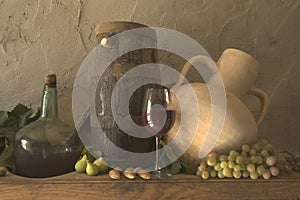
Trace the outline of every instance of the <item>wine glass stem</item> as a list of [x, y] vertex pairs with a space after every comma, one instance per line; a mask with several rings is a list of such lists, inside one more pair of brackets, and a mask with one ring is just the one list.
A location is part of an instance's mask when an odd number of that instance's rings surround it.
[[160, 159], [160, 151], [159, 153], [160, 147], [160, 138], [158, 135], [156, 138], [155, 136], [156, 144], [156, 154], [155, 167], [155, 171], [159, 173], [160, 173], [161, 168], [160, 165], [159, 161]]

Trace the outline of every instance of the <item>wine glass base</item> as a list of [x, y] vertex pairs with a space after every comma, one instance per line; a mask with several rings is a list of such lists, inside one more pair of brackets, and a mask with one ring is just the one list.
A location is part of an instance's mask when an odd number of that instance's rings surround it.
[[172, 177], [172, 174], [168, 171], [170, 170], [164, 169], [160, 169], [162, 170], [154, 171], [151, 173], [151, 177], [152, 179], [156, 179], [167, 178]]

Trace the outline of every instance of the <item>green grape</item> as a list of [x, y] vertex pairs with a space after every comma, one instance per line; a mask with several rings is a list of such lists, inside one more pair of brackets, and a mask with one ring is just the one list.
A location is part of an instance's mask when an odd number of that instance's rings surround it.
[[215, 157], [211, 156], [213, 157], [208, 157], [206, 161], [207, 165], [210, 166], [214, 166], [217, 162], [217, 161], [216, 157]]
[[261, 151], [261, 155], [264, 157], [266, 157], [270, 156], [267, 150], [266, 149], [262, 149]]
[[215, 178], [217, 175], [217, 171], [213, 170], [211, 170], [210, 173], [210, 177]]
[[257, 164], [260, 164], [258, 165], [263, 164], [264, 160], [262, 156], [256, 156]]
[[232, 170], [229, 168], [227, 167], [223, 169], [223, 175], [226, 177], [231, 178], [232, 176]]
[[223, 173], [223, 170], [220, 171], [219, 170], [217, 174], [218, 178], [224, 178], [225, 177]]
[[228, 161], [228, 168], [233, 169], [235, 165], [236, 164], [232, 161]]
[[246, 144], [244, 144], [244, 146], [243, 144], [241, 148], [242, 152], [248, 153], [249, 151], [250, 153], [250, 146]]
[[207, 156], [208, 158], [213, 157], [217, 158], [218, 156], [219, 155], [215, 152], [210, 152]]
[[269, 170], [267, 168], [264, 173], [262, 175], [263, 178], [266, 179], [266, 180], [271, 178], [271, 174]]
[[256, 156], [262, 156], [260, 152], [261, 151], [257, 151]]
[[256, 151], [260, 151], [261, 148], [259, 144], [256, 143], [252, 145], [252, 148], [256, 150]]
[[222, 161], [220, 164], [221, 168], [223, 168], [223, 169], [227, 167], [228, 167], [228, 163], [226, 161]]
[[241, 171], [241, 166], [239, 165], [234, 165], [234, 169], [233, 167], [234, 171]]
[[199, 168], [198, 166], [198, 171], [202, 172], [206, 170], [206, 166], [200, 164]]
[[206, 169], [206, 171], [211, 172], [209, 171], [213, 170], [213, 166], [207, 166]]
[[266, 139], [259, 139], [257, 142], [260, 146], [262, 148], [269, 143]]
[[242, 164], [239, 164], [241, 168], [241, 172], [242, 171], [246, 170], [246, 166], [243, 162]]
[[257, 156], [252, 156], [250, 157], [250, 161], [252, 164], [256, 164], [257, 162]]
[[258, 165], [260, 166], [257, 166], [256, 170], [260, 177], [261, 176], [262, 176], [266, 170], [264, 166], [262, 165]]
[[225, 154], [219, 156], [219, 161], [222, 162], [223, 161], [227, 161], [227, 155], [223, 155]]
[[256, 150], [252, 148], [251, 148], [249, 152], [249, 156], [255, 156], [256, 154]]
[[248, 178], [250, 174], [248, 171], [244, 171], [243, 170], [242, 175], [244, 178]]
[[269, 154], [272, 154], [274, 152], [273, 145], [272, 144], [268, 144], [263, 148], [268, 151]]
[[228, 161], [235, 161], [236, 157], [232, 155], [229, 155], [227, 158]]
[[248, 157], [247, 153], [245, 152], [241, 152], [240, 156], [244, 157], [242, 158]]
[[232, 149], [229, 153], [229, 155], [236, 157], [240, 154], [236, 151], [234, 149], [233, 151]]
[[244, 160], [244, 157], [242, 155], [238, 155], [240, 156], [237, 156], [235, 162], [238, 164], [242, 164]]
[[252, 172], [256, 171], [255, 170], [255, 165], [254, 165], [251, 163], [249, 163], [249, 165], [248, 163], [246, 167], [247, 171]]
[[275, 156], [270, 156], [268, 157], [267, 157], [265, 161], [268, 166], [272, 166], [276, 164], [277, 162], [277, 157]]
[[269, 169], [270, 172], [272, 176], [278, 176], [279, 174], [279, 169], [277, 167], [273, 166], [272, 165]]
[[256, 171], [252, 171], [251, 173], [250, 171], [250, 178], [254, 180], [258, 179], [259, 176], [257, 172]]
[[209, 172], [208, 171], [204, 171], [201, 173], [201, 177], [204, 179], [208, 179], [209, 177]]
[[250, 163], [250, 158], [248, 157], [244, 157], [244, 164], [246, 164]]
[[241, 178], [242, 174], [242, 172], [240, 171], [233, 171], [233, 177], [237, 179]]
[[216, 163], [215, 167], [214, 165], [214, 170], [217, 171], [221, 171], [222, 169], [222, 168], [220, 164], [221, 163]]

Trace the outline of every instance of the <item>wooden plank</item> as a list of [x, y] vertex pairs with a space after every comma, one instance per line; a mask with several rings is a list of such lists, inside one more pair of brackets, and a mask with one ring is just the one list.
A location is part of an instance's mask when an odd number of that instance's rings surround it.
[[107, 175], [103, 175], [92, 177], [74, 172], [66, 175], [51, 178], [41, 179], [33, 179], [20, 177], [10, 174], [0, 178], [0, 200], [23, 199], [21, 200], [32, 199], [44, 200], [53, 199], [101, 199], [198, 199], [202, 198], [211, 199], [300, 199], [300, 174], [296, 173], [289, 175], [284, 175], [268, 180], [258, 180], [242, 179], [238, 180], [230, 179], [218, 179], [202, 180], [196, 176], [184, 175], [177, 175], [170, 178], [158, 180], [152, 180], [146, 181], [139, 179], [132, 181], [124, 179], [114, 181], [109, 179]]

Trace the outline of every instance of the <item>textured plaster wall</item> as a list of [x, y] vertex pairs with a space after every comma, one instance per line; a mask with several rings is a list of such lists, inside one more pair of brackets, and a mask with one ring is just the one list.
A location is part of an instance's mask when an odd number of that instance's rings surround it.
[[[60, 91], [65, 91], [72, 87], [75, 75], [83, 59], [95, 45], [96, 41], [94, 31], [96, 24], [104, 21], [119, 20], [135, 21], [151, 26], [157, 26], [175, 29], [188, 35], [202, 44], [215, 60], [219, 57], [223, 50], [230, 47], [238, 48], [248, 52], [257, 58], [261, 65], [261, 70], [257, 80], [257, 86], [265, 90], [270, 96], [270, 109], [265, 121], [259, 129], [261, 136], [268, 138], [278, 146], [290, 150], [300, 156], [300, 68], [299, 64], [300, 46], [300, 0], [161, 0], [157, 1], [141, 0], [6, 0], [0, 0], [0, 109], [9, 109], [19, 102], [36, 106], [40, 104], [43, 77], [47, 72], [56, 72], [59, 79]], [[257, 108], [257, 103], [254, 99], [249, 97], [247, 101], [253, 111]], [[179, 68], [182, 63], [170, 60], [169, 65]], [[190, 74], [189, 78], [193, 80], [198, 79]]]

